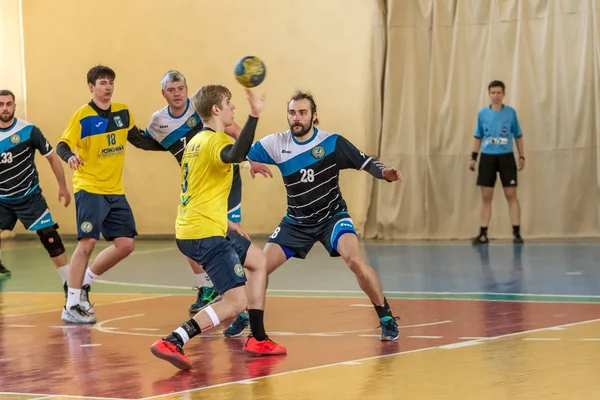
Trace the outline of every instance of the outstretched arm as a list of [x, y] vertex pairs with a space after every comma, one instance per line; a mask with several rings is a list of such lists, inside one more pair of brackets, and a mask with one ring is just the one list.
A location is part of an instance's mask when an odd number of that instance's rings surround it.
[[381, 162], [374, 158], [367, 155], [359, 150], [349, 141], [340, 135], [337, 140], [335, 150], [336, 160], [339, 169], [352, 169], [363, 170], [378, 179], [386, 180], [389, 182], [398, 181], [398, 180], [402, 181], [402, 172], [395, 168], [387, 168]]
[[128, 132], [127, 139], [134, 147], [144, 150], [153, 151], [165, 151], [167, 150], [156, 141], [152, 137], [144, 135], [142, 131], [134, 125]]

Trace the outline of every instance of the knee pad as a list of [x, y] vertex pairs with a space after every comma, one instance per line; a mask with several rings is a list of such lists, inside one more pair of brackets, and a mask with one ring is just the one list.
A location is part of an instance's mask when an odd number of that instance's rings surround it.
[[36, 231], [44, 247], [48, 252], [51, 257], [56, 257], [61, 255], [66, 252], [62, 240], [57, 230], [58, 226], [56, 223], [53, 227], [47, 227]]

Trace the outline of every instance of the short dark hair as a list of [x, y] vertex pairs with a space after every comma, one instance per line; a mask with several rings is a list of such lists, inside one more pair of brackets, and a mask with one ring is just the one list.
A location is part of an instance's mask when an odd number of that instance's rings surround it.
[[221, 85], [207, 85], [202, 87], [192, 96], [191, 101], [194, 108], [199, 115], [203, 123], [208, 122], [212, 116], [212, 106], [216, 105], [220, 110], [224, 99], [231, 99], [232, 95], [229, 89]]
[[498, 80], [493, 80], [488, 86], [488, 92], [494, 87], [501, 87], [503, 92], [505, 92], [505, 85], [502, 81]]
[[0, 96], [11, 96], [13, 100], [14, 101], [15, 101], [15, 97], [14, 93], [9, 90], [5, 89], [1, 89], [0, 92]]
[[[297, 91], [291, 98], [288, 102], [288, 111], [289, 109], [289, 103], [292, 101], [296, 101], [305, 99], [309, 101], [311, 105], [311, 114], [313, 115], [317, 112], [317, 108], [316, 103], [312, 95], [313, 94], [311, 94], [307, 92]], [[314, 125], [318, 125], [319, 123], [318, 119], [317, 117], [314, 121]]]
[[110, 80], [114, 80], [116, 76], [115, 72], [110, 67], [102, 65], [97, 65], [90, 69], [87, 74], [87, 83], [90, 84], [95, 85], [97, 80], [107, 78]]

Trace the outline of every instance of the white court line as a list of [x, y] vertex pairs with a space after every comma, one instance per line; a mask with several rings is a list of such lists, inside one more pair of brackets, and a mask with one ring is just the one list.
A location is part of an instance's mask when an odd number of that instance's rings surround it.
[[93, 400], [133, 400], [131, 399], [120, 398], [108, 397], [104, 397], [82, 396], [73, 395], [51, 394], [30, 393], [18, 392], [0, 392], [0, 397], [1, 395], [24, 396], [39, 396], [36, 398], [50, 398], [54, 397], [61, 398], [86, 399]]
[[[481, 292], [420, 292], [398, 291], [384, 291], [384, 295], [396, 295], [400, 296], [407, 295], [432, 296], [424, 298], [398, 298], [404, 300], [443, 300], [468, 301], [520, 302], [535, 303], [550, 303], [553, 301], [533, 300], [523, 300], [522, 297], [527, 297], [576, 299], [581, 298], [600, 299], [600, 295], [576, 295], [554, 294], [531, 294], [527, 293], [521, 294], [517, 293], [513, 294]], [[269, 297], [287, 298], [308, 297], [302, 294], [311, 294], [310, 298], [347, 298], [366, 297], [363, 291], [349, 290], [310, 290], [270, 289], [266, 291]], [[185, 290], [190, 290], [190, 287], [184, 286], [121, 282], [96, 279], [95, 283], [109, 284], [123, 286], [156, 288]], [[482, 298], [474, 299], [467, 299], [452, 297], [450, 296], [510, 296], [515, 298], [507, 299], [486, 299]], [[591, 302], [573, 302], [579, 304], [599, 304], [593, 301]], [[355, 295], [347, 297], [338, 296], [335, 294], [340, 294]], [[313, 294], [322, 294], [325, 296], [316, 296]], [[283, 293], [282, 295], [274, 294], [275, 293]]]
[[[112, 327], [105, 327], [104, 325], [114, 321], [144, 316], [146, 314], [136, 314], [134, 315], [124, 316], [103, 321], [94, 325], [93, 328], [101, 332], [108, 333], [112, 333], [126, 335], [152, 337], [163, 337], [168, 334], [154, 334], [125, 331], [119, 331], [118, 328]], [[374, 331], [378, 328], [374, 328], [372, 329], [367, 329], [346, 331], [330, 332], [308, 332], [304, 333], [288, 332], [269, 332], [270, 335], [275, 336], [308, 336], [317, 337], [340, 336], [345, 334], [349, 334]], [[428, 323], [400, 326], [397, 328], [408, 328], [438, 325], [452, 323], [452, 320], [441, 321]], [[137, 327], [131, 330], [144, 331], [157, 331], [160, 329]], [[209, 333], [202, 335], [205, 337], [222, 337], [222, 333]], [[375, 336], [379, 337], [381, 335], [358, 335], [363, 337], [370, 336]], [[423, 338], [441, 338], [441, 336], [439, 337], [423, 336]]]
[[[138, 298], [119, 301], [115, 302], [100, 304], [95, 304], [94, 307], [105, 306], [116, 304], [119, 304], [139, 301], [156, 299], [161, 298], [174, 296], [170, 294], [166, 294], [164, 295], [153, 295], [149, 297]], [[55, 312], [61, 312], [61, 309], [53, 309], [51, 310], [47, 310], [29, 313], [0, 315], [0, 319], [4, 318], [15, 317], [27, 316]]]
[[567, 324], [551, 327], [542, 328], [526, 331], [519, 332], [487, 338], [481, 341], [461, 342], [447, 345], [430, 347], [401, 352], [391, 354], [369, 357], [365, 358], [334, 363], [290, 371], [269, 375], [261, 377], [213, 385], [200, 388], [197, 388], [166, 394], [147, 397], [141, 400], [147, 400], [158, 399], [187, 393], [205, 391], [205, 390], [237, 384], [241, 382], [263, 380], [263, 379], [295, 374], [301, 372], [316, 370], [347, 364], [350, 362], [356, 363], [371, 360], [379, 359], [420, 352], [437, 349], [450, 349], [479, 344], [483, 343], [487, 340], [493, 340], [548, 330], [549, 328], [564, 327], [568, 327], [597, 322], [600, 322], [600, 318], [598, 319], [583, 321]]

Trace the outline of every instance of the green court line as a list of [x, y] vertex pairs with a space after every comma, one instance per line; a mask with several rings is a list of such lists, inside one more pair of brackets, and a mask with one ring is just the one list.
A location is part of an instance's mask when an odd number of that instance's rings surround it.
[[[600, 296], [563, 295], [551, 294], [522, 294], [500, 293], [454, 293], [446, 292], [442, 293], [436, 292], [385, 292], [386, 297], [392, 299], [437, 300], [492, 301], [564, 303], [589, 303], [596, 304], [600, 303]], [[124, 282], [113, 282], [101, 280], [95, 282], [92, 292], [99, 293], [126, 294], [156, 294], [195, 295], [196, 293], [191, 287], [143, 284], [131, 284]], [[268, 296], [277, 297], [329, 298], [354, 298], [368, 300], [365, 294], [360, 291], [332, 291], [310, 290], [268, 290]], [[40, 290], [30, 286], [15, 285], [4, 292], [39, 292]], [[53, 285], [45, 290], [52, 292], [60, 292], [62, 288]], [[2, 290], [2, 283], [0, 279], [0, 293]]]

